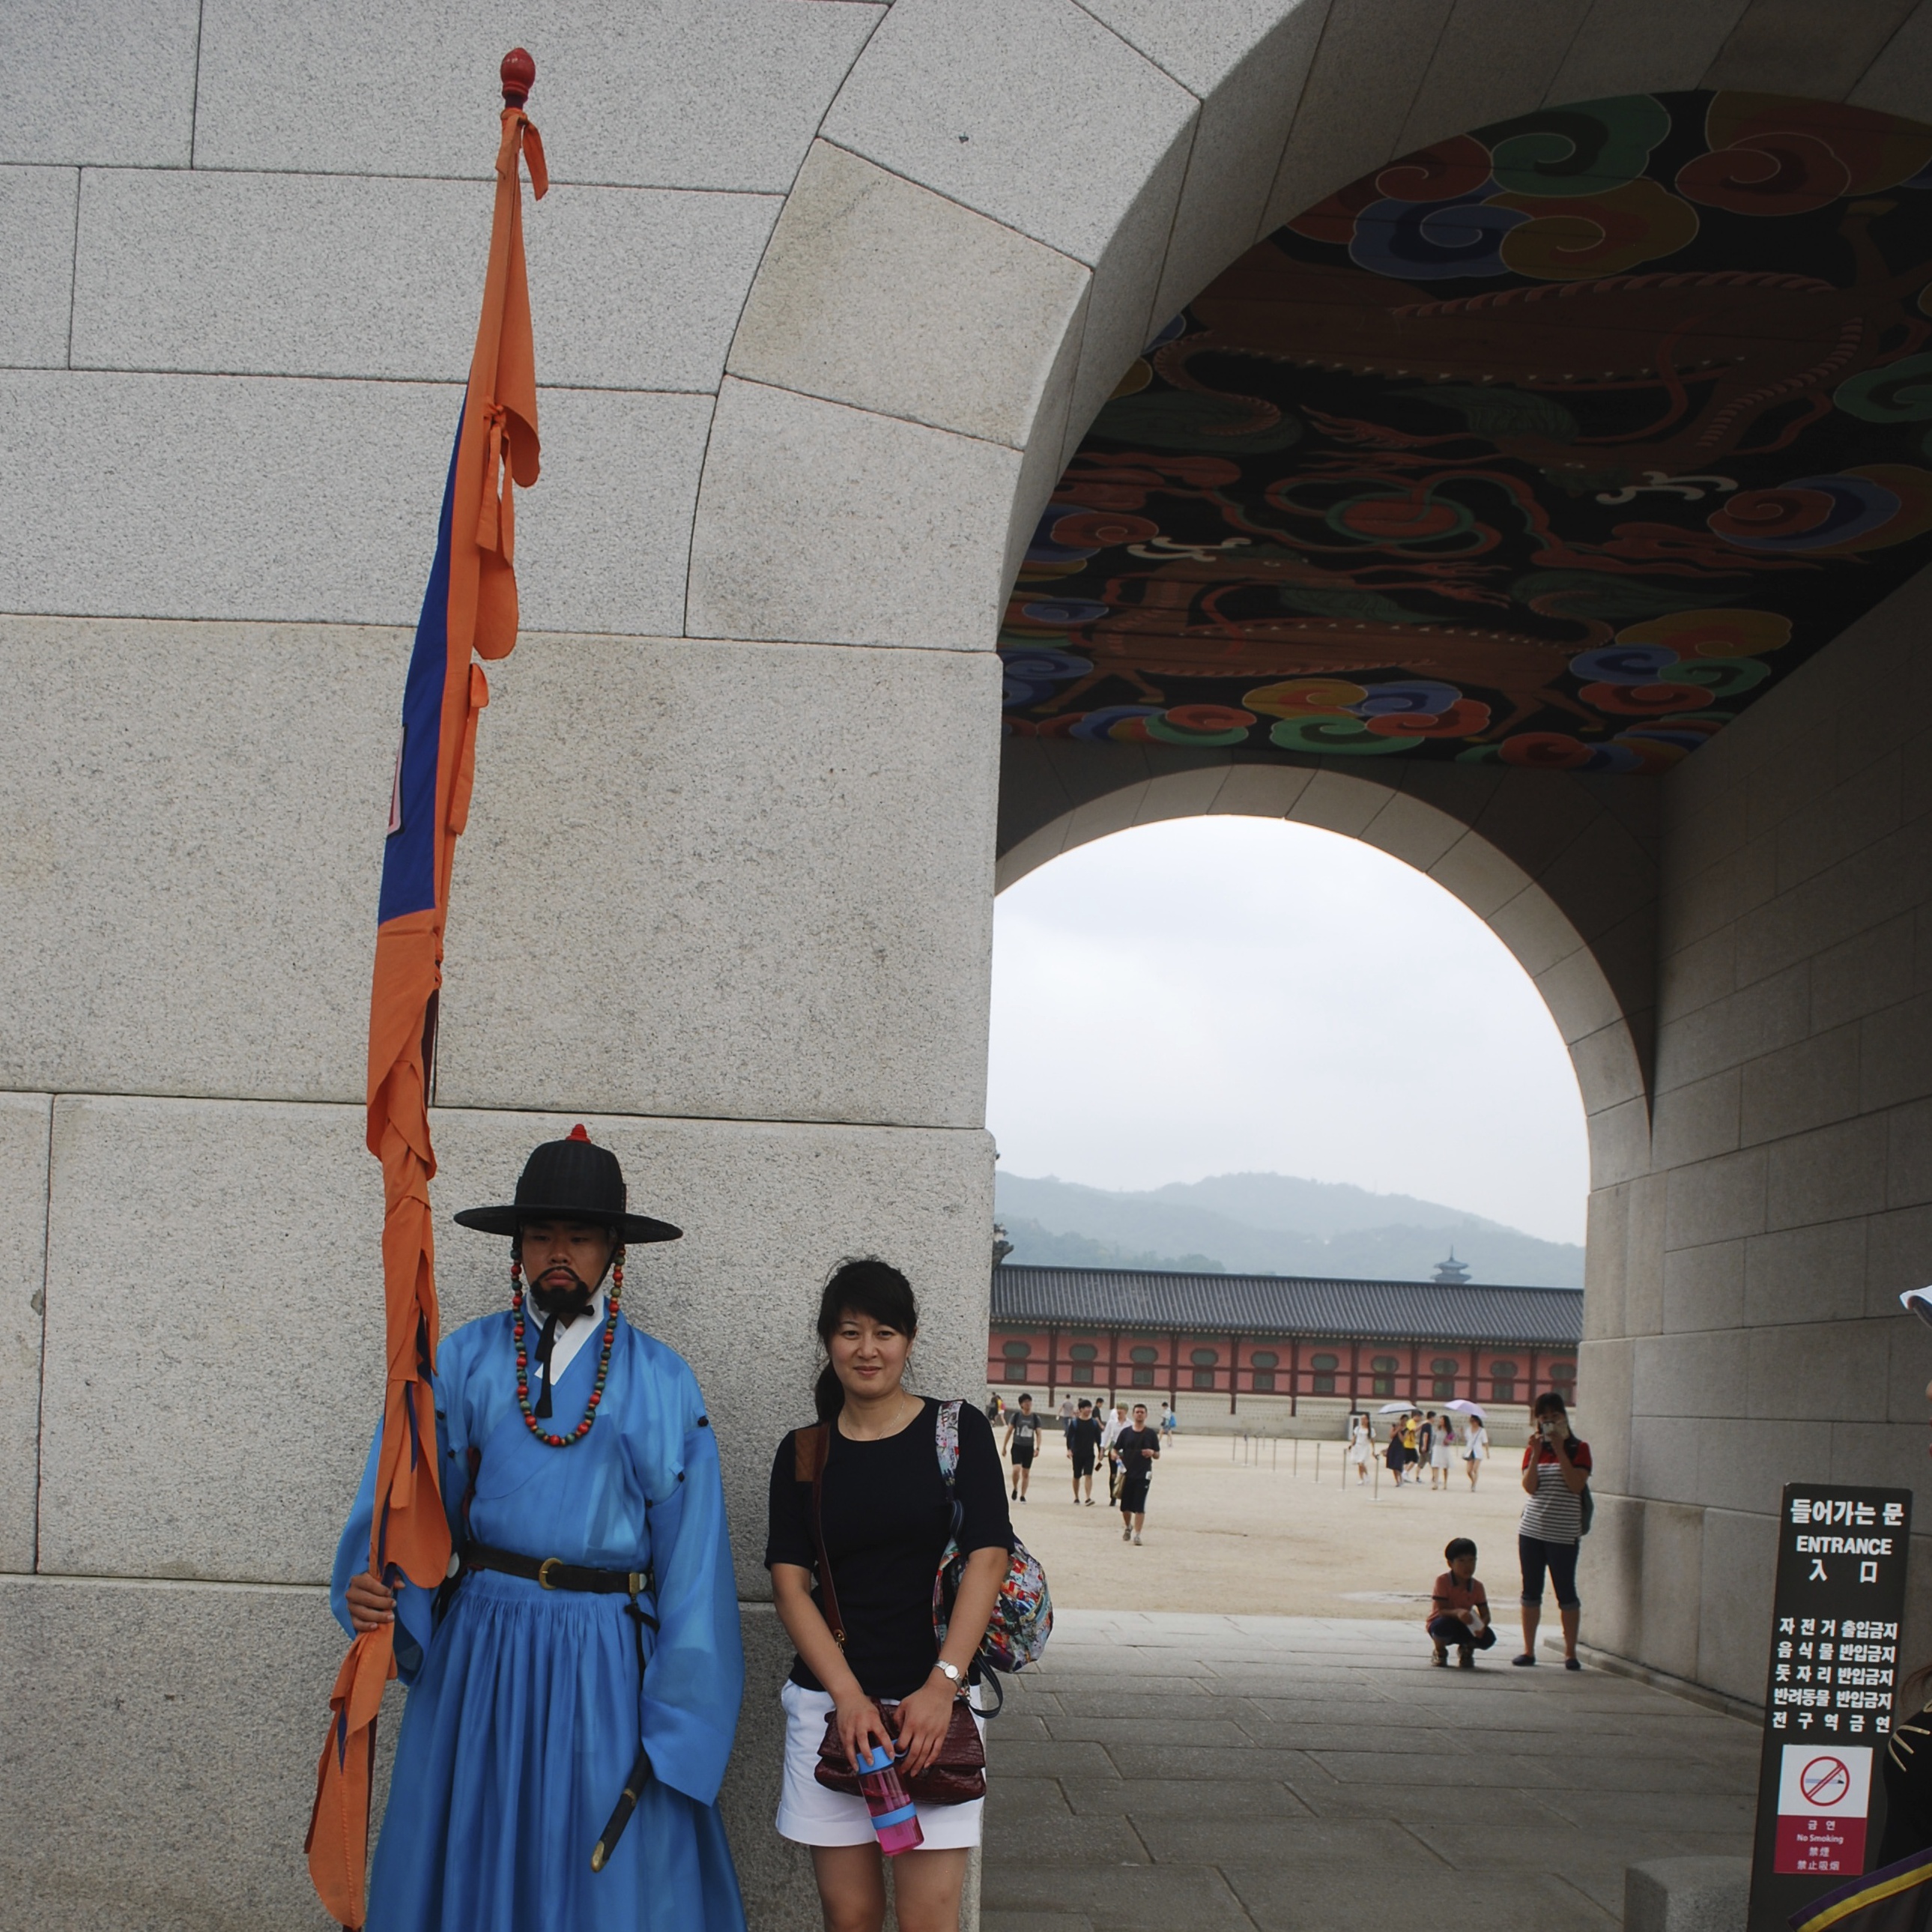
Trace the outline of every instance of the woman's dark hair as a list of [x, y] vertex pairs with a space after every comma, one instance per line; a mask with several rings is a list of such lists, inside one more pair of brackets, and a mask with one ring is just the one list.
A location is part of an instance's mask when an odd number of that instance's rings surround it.
[[1478, 1556], [1478, 1549], [1474, 1541], [1466, 1538], [1459, 1537], [1451, 1540], [1444, 1547], [1444, 1558], [1451, 1564], [1460, 1557], [1466, 1556], [1473, 1560]]
[[1567, 1405], [1563, 1397], [1555, 1390], [1548, 1390], [1536, 1397], [1533, 1407], [1533, 1414], [1537, 1419], [1551, 1415], [1568, 1415]]
[[[917, 1331], [916, 1301], [908, 1280], [900, 1271], [874, 1257], [845, 1262], [831, 1275], [822, 1294], [816, 1329], [821, 1343], [829, 1345], [830, 1338], [846, 1314], [862, 1315], [881, 1324], [897, 1329], [910, 1339]], [[832, 1423], [843, 1408], [845, 1393], [829, 1359], [817, 1378], [814, 1391], [816, 1412], [820, 1423]]]

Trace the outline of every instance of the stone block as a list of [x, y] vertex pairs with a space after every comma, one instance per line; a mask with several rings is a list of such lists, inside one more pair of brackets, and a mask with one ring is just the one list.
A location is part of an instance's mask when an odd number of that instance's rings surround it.
[[1711, 1329], [1735, 1329], [1744, 1316], [1744, 1241], [1714, 1240], [1697, 1248], [1672, 1248], [1664, 1256], [1664, 1334], [1684, 1336]]
[[1580, 1407], [1587, 1414], [1593, 1464], [1593, 1485], [1607, 1493], [1625, 1492], [1629, 1487], [1630, 1450], [1634, 1414], [1634, 1380], [1636, 1357], [1645, 1344], [1618, 1340], [1584, 1342], [1579, 1354]]
[[1400, 135], [1454, 6], [1454, 0], [1370, 0], [1370, 4], [1331, 8], [1262, 219], [1263, 232], [1284, 224], [1348, 182], [1376, 169], [1399, 152]]
[[[528, 35], [539, 68], [531, 110], [544, 131], [554, 181], [776, 193], [788, 189], [820, 118], [884, 8], [855, 4], [801, 6], [780, 0], [747, 0], [724, 9], [607, 0], [543, 16], [540, 32], [526, 11], [500, 0], [466, 9], [459, 34], [434, 0], [353, 0], [320, 10], [288, 0], [209, 0], [201, 34], [195, 161], [202, 168], [486, 178], [496, 151], [496, 51]], [[352, 89], [330, 86], [323, 76], [356, 74]]]
[[1690, 1247], [1766, 1232], [1766, 1150], [1755, 1148], [1671, 1170], [1669, 1177], [1665, 1240], [1666, 1249]]
[[1458, 0], [1451, 20], [1437, 46], [1402, 130], [1399, 146], [1408, 151], [1540, 105], [1591, 8], [1591, 0], [1560, 0], [1527, 14], [1512, 0]]
[[1084, 302], [1066, 333], [1047, 379], [1032, 436], [1025, 448], [1010, 513], [1001, 578], [1002, 600], [1010, 594], [1027, 551], [1032, 544], [1064, 471], [1073, 390], [1085, 339], [1086, 309]]
[[409, 636], [396, 630], [11, 618], [0, 620], [0, 683], [13, 695], [13, 756], [0, 769], [0, 812], [10, 828], [0, 859], [13, 920], [0, 985], [0, 1085], [74, 1090], [213, 1094], [350, 1101], [362, 1095], [383, 808], [391, 784]]
[[[476, 332], [479, 266], [488, 250], [490, 191], [472, 182], [292, 175], [88, 170], [85, 178], [74, 295], [74, 364], [82, 367], [450, 381], [464, 377]], [[780, 201], [776, 197], [560, 184], [544, 201], [526, 205], [526, 239], [538, 369], [546, 382], [574, 388], [712, 392]]]
[[1430, 875], [1483, 918], [1516, 899], [1532, 882], [1522, 868], [1489, 838], [1473, 831], [1463, 836], [1430, 870]]
[[1238, 765], [1229, 768], [1225, 782], [1210, 809], [1211, 813], [1283, 818], [1290, 816], [1298, 800], [1316, 776], [1311, 769], [1269, 765]]
[[1694, 1418], [1639, 1418], [1633, 1417], [1629, 1481], [1633, 1494], [1653, 1502], [1692, 1505], [1700, 1503], [1698, 1453], [1701, 1424]]
[[1688, 1580], [1701, 1574], [1702, 1510], [1652, 1500], [1645, 1504], [1642, 1521], [1642, 1566], [1640, 1594], [1643, 1660], [1652, 1666], [1687, 1680], [1694, 1677], [1700, 1622], [1699, 1598], [1685, 1586]]
[[1836, 24], [1830, 34], [1820, 34], [1817, 14], [1802, 0], [1751, 0], [1702, 83], [1707, 87], [1803, 93], [1825, 100], [1839, 99], [1864, 75], [1899, 26], [1912, 11], [1913, 0], [1882, 0]]
[[1062, 443], [1061, 464], [1070, 462], [1093, 420], [1155, 334], [1171, 319], [1152, 307], [1175, 220], [1193, 131], [1192, 122], [1180, 126], [1127, 206], [1095, 267]]
[[[1871, 1102], [1861, 1100], [1861, 1061], [1862, 1028], [1853, 1022], [1758, 1057], [1742, 1067], [1739, 1114], [1739, 1136], [1745, 1145], [1774, 1140], [1834, 1123], [1870, 1108]], [[1932, 1017], [1932, 1002], [1928, 1002], [1928, 1017]], [[1919, 1091], [1932, 1090], [1930, 1082]]]
[[1648, 1106], [1640, 1098], [1609, 1107], [1588, 1116], [1591, 1184], [1594, 1186], [1612, 1186], [1645, 1175], [1649, 1167], [1650, 1129]]
[[[380, 1175], [362, 1145], [362, 1109], [209, 1102], [64, 1098], [56, 1103], [51, 1203], [40, 1564], [50, 1572], [300, 1583], [325, 1578], [381, 1400]], [[950, 1393], [982, 1386], [992, 1160], [984, 1135], [802, 1125], [590, 1118], [591, 1133], [620, 1154], [634, 1198], [687, 1231], [634, 1262], [627, 1300], [632, 1318], [686, 1354], [703, 1384], [722, 1450], [741, 1592], [762, 1598], [766, 1481], [778, 1438], [809, 1412], [817, 1298], [825, 1276], [844, 1256], [876, 1252], [903, 1266], [922, 1299], [919, 1385]], [[435, 1116], [440, 1292], [446, 1329], [502, 1306], [508, 1296], [505, 1244], [449, 1226], [454, 1208], [506, 1198], [531, 1145], [568, 1130], [573, 1115], [440, 1108]], [[221, 1230], [220, 1292], [209, 1283], [211, 1230]]]
[[1737, 1150], [1739, 1143], [1740, 1072], [1732, 1069], [1694, 1082], [1660, 1090], [1654, 1104], [1654, 1156], [1660, 1166], [1675, 1167]]
[[1673, 951], [1660, 959], [1659, 1006], [1663, 1013], [1674, 1016], [1687, 1013], [1727, 995], [1736, 990], [1735, 962], [1736, 937], [1734, 929], [1728, 926], [1696, 942]]
[[38, 1467], [51, 1099], [46, 1094], [0, 1093], [0, 1465], [14, 1475], [0, 1494], [0, 1572], [28, 1572], [34, 1568]]
[[130, 8], [124, 0], [73, 0], [73, 4], [25, 10], [9, 21], [9, 64], [26, 83], [18, 87], [0, 142], [0, 161], [174, 167], [190, 164], [201, 10], [198, 0], [155, 0], [155, 4]]
[[1751, 1863], [1748, 1857], [1689, 1856], [1652, 1860], [1627, 1868], [1623, 1924], [1626, 1932], [1743, 1932], [1749, 1901]]
[[1765, 1697], [1769, 1637], [1768, 1617], [1744, 1613], [1742, 1606], [1769, 1604], [1776, 1563], [1776, 1512], [1780, 1492], [1774, 1490], [1768, 1512], [1753, 1514], [1708, 1507], [1704, 1512], [1702, 1589], [1702, 1603], [1696, 1681], [1730, 1696], [1760, 1705]]
[[[1198, 103], [1183, 87], [1070, 0], [899, 0], [872, 38], [822, 124], [822, 137], [1094, 267], [1114, 242], [1124, 218], [1195, 116]], [[1142, 302], [1144, 321], [1154, 285], [1150, 278]]]
[[746, 380], [1023, 448], [1036, 431], [1054, 363], [1078, 318], [1090, 274], [1073, 259], [844, 150], [821, 141], [814, 145], [784, 208], [731, 346], [730, 371]]
[[1643, 1502], [1609, 1490], [1596, 1496], [1592, 1531], [1579, 1546], [1578, 1595], [1588, 1606], [1590, 1641], [1619, 1656], [1635, 1656], [1642, 1647], [1641, 1604]]
[[[579, 1107], [597, 1112], [978, 1126], [983, 1106], [998, 664], [992, 654], [529, 638], [495, 674], [496, 694], [479, 728], [478, 778], [453, 894], [437, 1077], [446, 1105]], [[583, 943], [556, 951], [534, 944], [562, 879]]]
[[[1366, 825], [1360, 835], [1365, 842], [1387, 852], [1418, 870], [1427, 872], [1463, 835], [1465, 828], [1454, 817], [1426, 801], [1403, 793], [1389, 793], [1382, 807]], [[1505, 930], [1501, 914], [1490, 922], [1520, 960], [1527, 948], [1534, 956], [1539, 941], [1546, 945], [1551, 943], [1532, 913], [1512, 930]]]
[[1208, 814], [1227, 778], [1227, 766], [1208, 764], [1196, 770], [1166, 773], [1148, 782], [1133, 822], [1138, 825]]
[[1631, 1342], [1629, 1400], [1633, 1414], [1643, 1418], [1741, 1417], [1748, 1413], [1744, 1351], [1733, 1332], [1726, 1331], [1639, 1338]]
[[8, 236], [8, 249], [0, 263], [0, 366], [50, 368], [66, 364], [73, 291], [75, 212], [80, 176], [76, 171], [50, 167], [0, 166], [0, 231]]
[[1922, 994], [1869, 1016], [1858, 1024], [1859, 1070], [1858, 1096], [1862, 1111], [1871, 1112], [1932, 1096], [1932, 995]]
[[[1868, 1222], [1862, 1218], [1815, 1224], [1753, 1238], [1745, 1244], [1742, 1321], [1754, 1327], [1828, 1319], [1856, 1319], [1868, 1312], [1866, 1286]], [[1895, 1298], [1890, 1306], [1869, 1311], [1890, 1314], [1898, 1307]]]
[[1896, 1108], [1886, 1118], [1885, 1205], [1894, 1209], [1932, 1201], [1932, 1100]]
[[1890, 1322], [1874, 1320], [1799, 1324], [1750, 1330], [1746, 1344], [1749, 1362], [1750, 1414], [1767, 1419], [1840, 1420], [1869, 1415], [1887, 1381]]
[[1627, 1302], [1630, 1189], [1626, 1186], [1593, 1190], [1588, 1200], [1585, 1264], [1584, 1335], [1586, 1342], [1624, 1338], [1628, 1335]]
[[[15, 459], [0, 479], [0, 579], [13, 608], [33, 612], [410, 625], [418, 616], [460, 396], [454, 386], [106, 373], [26, 372], [0, 376], [0, 401], [16, 431]], [[682, 628], [684, 553], [710, 406], [706, 398], [549, 392], [542, 401], [547, 478], [520, 506], [518, 556], [526, 627], [664, 634]]]
[[1598, 1112], [1634, 1100], [1641, 1101], [1644, 1095], [1643, 1071], [1638, 1056], [1637, 1046], [1630, 1028], [1619, 1022], [1569, 1042], [1570, 1060], [1587, 1112]]
[[1627, 1022], [1631, 1017], [1621, 1005], [1616, 987], [1606, 974], [1604, 962], [1588, 947], [1581, 947], [1534, 976], [1534, 982], [1567, 1043], [1586, 1037], [1612, 1025]]
[[1807, 968], [1799, 964], [1685, 1014], [1666, 1012], [1658, 1038], [1657, 1084], [1660, 1092], [1709, 1076], [1808, 1038], [1810, 1032]]
[[1778, 883], [1780, 891], [1788, 890], [1884, 838], [1899, 827], [1902, 808], [1902, 759], [1896, 752], [1880, 757], [1814, 802], [1808, 810], [1784, 820], [1778, 827]]
[[746, 1659], [746, 1688], [734, 1748], [718, 1800], [750, 1925], [771, 1932], [820, 1932], [821, 1924], [808, 1851], [778, 1835], [773, 1824], [779, 1792], [784, 1722], [778, 1695], [793, 1660], [792, 1646], [771, 1606], [762, 1603], [741, 1606]]
[[1868, 66], [1845, 98], [1851, 104], [1913, 117], [1922, 116], [1932, 92], [1932, 18], [1916, 8], [1910, 12], [1884, 47], [1884, 58]]
[[1153, 0], [1099, 0], [1088, 9], [1197, 95], [1202, 103], [1155, 308], [1157, 314], [1174, 314], [1259, 236], [1264, 206], [1330, 8], [1321, 0], [1230, 0], [1230, 4], [1174, 10]]
[[[1822, 1420], [1796, 1420], [1774, 1406], [1768, 1411], [1754, 1407], [1753, 1420], [1712, 1418], [1698, 1423], [1695, 1502], [1708, 1507], [1774, 1516], [1783, 1483], [1826, 1474], [1831, 1461], [1833, 1424]], [[1731, 1344], [1743, 1356], [1747, 1346], [1734, 1337]]]
[[1742, 12], [1746, 0], [1620, 0], [1615, 8], [1593, 8], [1580, 25], [1548, 91], [1548, 100], [1556, 104], [1657, 89], [1695, 88]]
[[93, 1932], [320, 1931], [330, 1923], [310, 1889], [302, 1852], [332, 1683], [346, 1644], [320, 1590], [0, 1577], [0, 1780], [10, 1822], [0, 1862], [9, 1877], [8, 1924]]
[[1625, 1270], [1626, 1332], [1632, 1335], [1660, 1332], [1662, 1328], [1668, 1177], [1661, 1174], [1642, 1175], [1630, 1186]]
[[1378, 817], [1388, 802], [1388, 794], [1372, 783], [1366, 783], [1346, 772], [1318, 766], [1309, 784], [1300, 790], [1285, 815], [1292, 820], [1350, 836], [1357, 836]]
[[685, 628], [691, 635], [992, 650], [999, 620], [1008, 506], [1018, 481], [1021, 459], [1010, 448], [727, 377], [720, 395], [698, 502]]
[[1850, 1120], [1780, 1141], [1768, 1149], [1766, 1227], [1778, 1228], [1876, 1211], [1886, 1205], [1885, 1177], [1887, 1120], [1880, 1116]]

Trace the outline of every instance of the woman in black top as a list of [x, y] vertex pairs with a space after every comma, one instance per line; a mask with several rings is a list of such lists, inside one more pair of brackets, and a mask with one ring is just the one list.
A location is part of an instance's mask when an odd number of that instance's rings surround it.
[[[777, 1822], [782, 1836], [811, 1846], [828, 1932], [878, 1932], [886, 1908], [880, 1856], [863, 1798], [826, 1790], [813, 1776], [829, 1712], [834, 1712], [848, 1761], [875, 1742], [892, 1747], [879, 1702], [897, 1700], [901, 1774], [915, 1775], [934, 1762], [968, 1681], [1008, 1567], [1012, 1534], [992, 1429], [976, 1406], [959, 1403], [955, 1493], [963, 1514], [957, 1541], [968, 1558], [942, 1648], [932, 1619], [934, 1579], [950, 1533], [952, 1512], [938, 1456], [940, 1404], [910, 1395], [902, 1385], [917, 1324], [915, 1299], [904, 1276], [880, 1261], [848, 1263], [832, 1276], [821, 1302], [818, 1330], [830, 1358], [814, 1390], [819, 1418], [830, 1430], [820, 1492], [825, 1551], [844, 1627], [842, 1646], [828, 1626], [818, 1586], [811, 1482], [800, 1480], [795, 1431], [780, 1443], [771, 1475], [766, 1562], [778, 1614], [798, 1653], [782, 1696], [787, 1715], [784, 1778]], [[979, 1840], [982, 1801], [917, 1808], [924, 1844], [894, 1860], [895, 1902], [901, 1932], [955, 1932], [968, 1852]]]

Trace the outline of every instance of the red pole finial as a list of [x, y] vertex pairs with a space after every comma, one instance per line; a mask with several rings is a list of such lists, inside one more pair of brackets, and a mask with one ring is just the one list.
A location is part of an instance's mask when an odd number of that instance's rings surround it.
[[536, 67], [532, 56], [521, 46], [514, 48], [503, 58], [500, 70], [504, 101], [508, 107], [520, 109], [524, 105], [535, 80]]

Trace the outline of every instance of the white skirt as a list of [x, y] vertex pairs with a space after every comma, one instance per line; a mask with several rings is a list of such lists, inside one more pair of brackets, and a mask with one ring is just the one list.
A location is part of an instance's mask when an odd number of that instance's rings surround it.
[[[866, 1802], [858, 1796], [832, 1791], [818, 1783], [814, 1774], [828, 1715], [835, 1703], [829, 1694], [805, 1689], [788, 1681], [782, 1688], [781, 1701], [786, 1715], [783, 1785], [776, 1822], [779, 1835], [794, 1842], [818, 1846], [872, 1844], [875, 1836]], [[954, 1804], [916, 1804], [925, 1850], [969, 1848], [980, 1844], [983, 1798]], [[975, 1714], [983, 1739], [986, 1723]]]
[[1432, 1450], [1430, 1466], [1432, 1468], [1448, 1469], [1451, 1466], [1451, 1453], [1447, 1444], [1438, 1444]]

